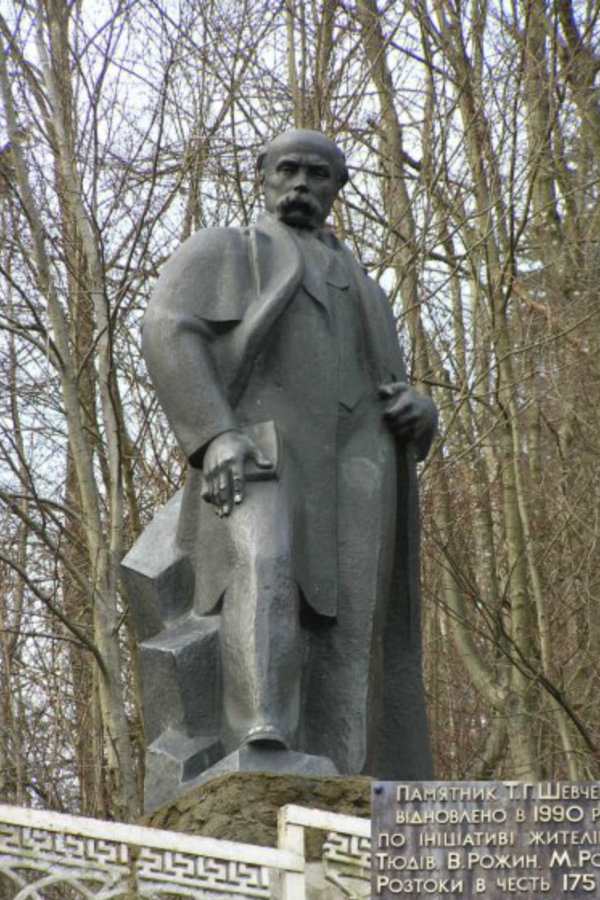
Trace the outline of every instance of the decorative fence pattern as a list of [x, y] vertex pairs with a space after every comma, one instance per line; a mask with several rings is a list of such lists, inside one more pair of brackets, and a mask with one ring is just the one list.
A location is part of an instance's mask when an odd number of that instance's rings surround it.
[[196, 900], [217, 900], [261, 898], [287, 900], [306, 900], [304, 832], [307, 827], [328, 832], [323, 851], [324, 877], [339, 889], [341, 897], [354, 898], [368, 897], [370, 870], [370, 824], [367, 820], [293, 806], [282, 807], [279, 817], [279, 848], [275, 849], [91, 819], [0, 805], [0, 900], [120, 900], [192, 898]]
[[[279, 814], [279, 846], [304, 855], [304, 832], [307, 827], [327, 832], [322, 859], [325, 880], [338, 888], [337, 896], [349, 898], [349, 900], [362, 900], [370, 897], [371, 853], [370, 820], [290, 805], [282, 808]], [[296, 894], [291, 893], [284, 900], [295, 900]], [[304, 898], [304, 892], [297, 895]], [[292, 884], [292, 875], [288, 882]]]

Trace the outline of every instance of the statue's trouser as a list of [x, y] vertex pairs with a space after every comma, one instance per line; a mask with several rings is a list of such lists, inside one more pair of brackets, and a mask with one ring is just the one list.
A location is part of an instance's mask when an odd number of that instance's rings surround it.
[[228, 523], [236, 552], [235, 574], [225, 595], [220, 621], [220, 640], [223, 677], [223, 706], [222, 739], [225, 749], [230, 751], [245, 743], [263, 741], [289, 748], [293, 744], [298, 725], [301, 675], [301, 658], [299, 594], [293, 574], [291, 546], [291, 505], [285, 485], [276, 479], [248, 485], [244, 502], [233, 510]]
[[336, 620], [328, 624], [321, 618], [312, 620], [305, 677], [301, 742], [312, 754], [331, 757], [341, 773], [362, 772], [369, 753], [369, 743], [379, 739], [371, 720], [387, 673], [382, 651], [395, 547], [396, 521], [396, 458], [394, 441], [382, 418], [380, 405], [367, 399], [350, 413], [340, 409], [337, 434], [338, 452], [337, 493], [338, 599]]

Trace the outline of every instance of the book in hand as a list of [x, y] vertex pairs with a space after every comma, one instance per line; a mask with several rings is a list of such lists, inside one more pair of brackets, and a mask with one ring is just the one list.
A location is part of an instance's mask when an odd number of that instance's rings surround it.
[[274, 421], [268, 421], [246, 426], [242, 429], [244, 433], [251, 437], [266, 458], [272, 462], [272, 468], [262, 468], [257, 465], [254, 459], [250, 458], [246, 459], [244, 472], [246, 481], [260, 481], [273, 479], [278, 477], [280, 461], [280, 452], [279, 439]]

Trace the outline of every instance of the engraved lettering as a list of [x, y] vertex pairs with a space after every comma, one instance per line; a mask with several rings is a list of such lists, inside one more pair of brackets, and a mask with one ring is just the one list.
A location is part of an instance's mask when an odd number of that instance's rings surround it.
[[573, 805], [566, 807], [557, 805], [542, 805], [534, 807], [534, 820], [541, 823], [560, 822], [569, 821], [567, 822], [576, 823], [582, 821], [585, 815], [583, 808], [578, 805]]
[[421, 857], [415, 856], [391, 856], [387, 853], [377, 852], [375, 856], [377, 863], [379, 869], [392, 869], [396, 871], [400, 871], [409, 870], [413, 871], [426, 870], [432, 870], [436, 868], [435, 858], [430, 856], [425, 856]]
[[560, 799], [560, 788], [557, 783], [549, 782], [543, 782], [538, 785], [538, 796], [540, 800], [556, 800]]
[[538, 868], [538, 857], [534, 854], [481, 854], [477, 852], [471, 852], [467, 854], [467, 867], [469, 870], [478, 866], [486, 869], [491, 868], [505, 868], [509, 869], [522, 868]]

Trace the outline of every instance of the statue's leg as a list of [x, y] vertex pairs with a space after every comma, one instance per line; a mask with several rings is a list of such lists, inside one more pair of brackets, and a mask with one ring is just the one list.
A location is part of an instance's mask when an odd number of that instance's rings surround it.
[[230, 751], [243, 744], [263, 742], [290, 748], [298, 725], [301, 660], [299, 625], [299, 594], [292, 572], [292, 506], [286, 484], [278, 479], [248, 484], [243, 503], [236, 507], [227, 520], [235, 561], [230, 585], [225, 594], [221, 615], [220, 634], [223, 681], [223, 707], [222, 740], [226, 751]]
[[307, 714], [302, 746], [307, 752], [331, 757], [340, 772], [357, 773], [362, 771], [368, 756], [370, 705], [383, 680], [382, 635], [389, 595], [394, 549], [396, 514], [396, 480], [394, 443], [377, 407], [369, 408], [364, 404], [358, 414], [340, 415], [338, 431], [338, 549], [339, 593], [337, 618], [333, 625], [314, 616], [308, 621], [310, 654], [306, 690]]

